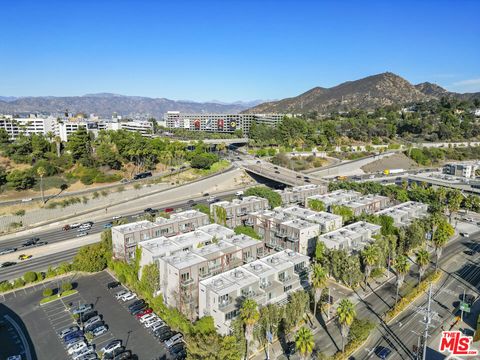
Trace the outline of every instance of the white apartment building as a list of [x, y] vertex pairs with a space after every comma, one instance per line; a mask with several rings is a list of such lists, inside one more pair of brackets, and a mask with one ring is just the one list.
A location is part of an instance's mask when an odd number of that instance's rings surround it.
[[302, 289], [300, 273], [304, 275], [309, 265], [309, 258], [293, 251], [285, 250], [242, 266], [201, 281], [199, 285], [199, 317], [212, 316], [217, 330], [222, 336], [230, 333], [231, 321], [237, 317], [242, 303], [246, 298], [252, 298], [261, 306], [273, 303], [283, 303], [287, 301], [289, 293]]
[[404, 226], [408, 225], [415, 219], [420, 219], [426, 216], [428, 211], [428, 205], [420, 202], [409, 201], [384, 209], [374, 214], [377, 215], [385, 215], [391, 217], [394, 221], [394, 226]]
[[298, 204], [305, 205], [306, 198], [316, 195], [320, 195], [324, 194], [328, 192], [328, 186], [324, 185], [306, 184], [307, 185], [293, 187], [282, 190], [274, 190], [281, 196], [283, 205], [294, 204]]
[[153, 123], [149, 121], [121, 121], [117, 124], [119, 124], [119, 128], [125, 130], [133, 132], [137, 132], [144, 136], [151, 135], [154, 133]]
[[343, 223], [341, 216], [323, 211], [319, 212], [297, 206], [294, 206], [286, 208], [275, 208], [279, 210], [286, 214], [302, 219], [309, 222], [318, 224], [320, 227], [320, 232], [323, 233], [329, 232], [341, 228]]
[[317, 238], [320, 233], [320, 228], [319, 224], [303, 220], [288, 214], [281, 211], [268, 210], [261, 211], [250, 213], [249, 217], [245, 224], [249, 226], [253, 226], [254, 230], [264, 239], [265, 246], [273, 251], [280, 251], [285, 249], [289, 249], [302, 254], [309, 255], [313, 253], [316, 245]]
[[183, 129], [191, 131], [202, 131], [226, 133], [232, 133], [238, 130], [242, 130], [243, 134], [247, 137], [252, 123], [254, 122], [271, 126], [275, 126], [286, 116], [290, 116], [292, 115], [278, 114], [192, 114], [186, 114], [175, 111], [168, 111], [165, 117], [166, 119], [166, 127], [172, 129]]
[[[210, 211], [213, 216], [215, 222], [235, 229], [236, 226], [244, 225], [248, 219], [250, 213], [270, 208], [269, 206], [268, 200], [260, 197], [252, 196], [247, 196], [240, 199], [234, 199], [231, 201], [222, 201], [210, 204]], [[224, 218], [222, 218], [222, 212], [224, 212]]]
[[345, 226], [337, 230], [319, 236], [318, 240], [323, 242], [328, 249], [344, 250], [350, 253], [359, 253], [365, 246], [374, 241], [373, 236], [380, 234], [381, 226], [363, 221], [361, 221]]
[[443, 173], [455, 176], [467, 178], [476, 178], [476, 170], [480, 168], [478, 162], [463, 162], [461, 163], [451, 163], [444, 165], [443, 169]]
[[195, 210], [189, 210], [183, 212], [172, 214], [169, 219], [159, 217], [153, 222], [145, 220], [123, 225], [116, 226], [112, 227], [112, 234], [113, 256], [116, 259], [121, 259], [129, 261], [135, 257], [135, 251], [137, 244], [141, 241], [162, 237], [171, 237], [183, 233], [193, 231], [202, 226], [209, 224], [209, 220], [208, 215]]
[[20, 134], [29, 135], [35, 134], [38, 135], [46, 135], [49, 133], [56, 134], [57, 130], [56, 126], [57, 122], [56, 118], [52, 116], [44, 117], [38, 117], [34, 115], [30, 115], [28, 118], [24, 118], [14, 117], [10, 115], [0, 115], [0, 129], [4, 129], [12, 140], [16, 139]]
[[331, 205], [335, 205], [346, 201], [350, 201], [358, 198], [362, 196], [361, 192], [357, 192], [352, 190], [338, 190], [320, 195], [314, 195], [307, 198], [307, 207], [309, 199], [321, 201], [325, 205], [325, 209], [328, 210]]

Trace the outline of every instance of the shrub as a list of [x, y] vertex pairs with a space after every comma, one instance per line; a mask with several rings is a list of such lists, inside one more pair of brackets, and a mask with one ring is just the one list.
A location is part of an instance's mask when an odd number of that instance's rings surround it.
[[252, 227], [244, 226], [236, 226], [234, 230], [236, 234], [243, 234], [259, 240], [261, 239], [261, 236], [255, 232], [255, 231]]
[[218, 161], [218, 156], [212, 153], [203, 153], [201, 154], [197, 154], [193, 156], [190, 162], [192, 168], [203, 169], [209, 169], [214, 163]]
[[13, 284], [14, 289], [15, 288], [19, 288], [25, 286], [25, 281], [21, 278], [16, 278]]
[[53, 295], [53, 289], [51, 288], [46, 288], [42, 291], [44, 292], [42, 293], [44, 297], [49, 297]]
[[36, 281], [37, 279], [37, 274], [34, 272], [26, 272], [23, 277], [26, 283], [30, 283]]
[[63, 292], [67, 291], [72, 290], [73, 286], [72, 283], [68, 282], [62, 284], [62, 290]]
[[11, 282], [7, 281], [4, 281], [0, 283], [0, 292], [4, 292], [13, 289], [13, 286]]
[[120, 274], [118, 278], [118, 281], [123, 284], [126, 282], [126, 278], [124, 274]]
[[20, 210], [16, 211], [15, 210], [14, 215], [19, 216], [24, 216], [26, 212], [24, 209], [22, 209]]

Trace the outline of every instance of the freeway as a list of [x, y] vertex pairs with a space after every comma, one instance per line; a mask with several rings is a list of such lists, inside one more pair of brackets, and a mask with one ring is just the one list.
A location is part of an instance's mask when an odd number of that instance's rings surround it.
[[47, 270], [51, 266], [55, 267], [57, 265], [63, 262], [70, 262], [78, 251], [78, 248], [74, 248], [62, 252], [30, 259], [12, 266], [4, 268], [0, 268], [0, 282], [6, 280], [14, 279], [20, 277], [24, 274], [29, 271], [33, 271], [38, 272]]

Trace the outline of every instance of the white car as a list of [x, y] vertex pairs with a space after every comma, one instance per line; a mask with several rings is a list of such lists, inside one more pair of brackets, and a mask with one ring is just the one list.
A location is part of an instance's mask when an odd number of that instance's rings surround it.
[[75, 360], [76, 360], [90, 353], [93, 353], [94, 351], [94, 350], [93, 346], [89, 346], [84, 348], [83, 348], [75, 353], [72, 357]]
[[103, 325], [96, 328], [92, 331], [91, 332], [94, 337], [97, 337], [104, 334], [108, 331], [107, 327], [104, 325]]
[[71, 333], [75, 332], [79, 330], [79, 327], [77, 326], [71, 326], [62, 330], [58, 333], [58, 336], [63, 339], [63, 338]]
[[121, 297], [121, 298], [124, 302], [135, 299], [136, 298], [136, 294], [132, 292], [130, 292], [126, 294]]
[[164, 342], [165, 345], [168, 349], [176, 343], [182, 341], [183, 337], [183, 335], [179, 333], [169, 339]]
[[70, 227], [71, 228], [77, 228], [81, 226], [81, 224], [79, 223], [73, 223], [75, 224], [71, 224]]
[[79, 339], [78, 340], [67, 344], [66, 347], [67, 350], [73, 347], [79, 343], [85, 342], [85, 340], [83, 337]]
[[101, 321], [101, 317], [98, 315], [95, 316], [91, 318], [87, 321], [84, 324], [84, 328], [85, 328], [97, 322]]
[[235, 194], [235, 196], [243, 196], [244, 194], [244, 192], [242, 191], [237, 191]]
[[113, 216], [112, 219], [113, 220], [121, 219], [123, 217], [119, 215], [115, 216]]
[[157, 318], [157, 316], [155, 314], [151, 313], [141, 317], [140, 320], [141, 323], [145, 323], [151, 320], [152, 319]]
[[129, 291], [124, 289], [120, 291], [115, 294], [115, 298], [117, 299], [121, 299], [125, 294], [129, 293]]
[[144, 323], [144, 325], [146, 328], [150, 328], [151, 326], [159, 321], [159, 319], [160, 318], [156, 317], [152, 319], [151, 320]]
[[80, 233], [75, 236], [77, 237], [83, 237], [88, 235], [88, 232], [80, 232]]
[[73, 346], [68, 349], [67, 351], [69, 355], [72, 355], [87, 347], [87, 345], [84, 341], [76, 343], [74, 346]]
[[214, 196], [210, 196], [207, 200], [208, 203], [211, 203], [215, 201], [215, 197]]
[[154, 332], [162, 327], [166, 325], [164, 321], [160, 320], [157, 321], [153, 324], [151, 325], [150, 329], [153, 333]]
[[116, 349], [121, 347], [122, 345], [120, 340], [116, 340], [111, 342], [101, 349], [100, 351], [104, 353], [110, 353], [114, 351]]

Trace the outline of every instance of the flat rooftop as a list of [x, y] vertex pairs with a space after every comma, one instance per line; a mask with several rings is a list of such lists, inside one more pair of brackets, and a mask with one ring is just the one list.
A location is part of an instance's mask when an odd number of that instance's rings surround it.
[[127, 224], [114, 226], [112, 227], [112, 231], [117, 231], [123, 234], [126, 234], [138, 231], [147, 230], [155, 227], [157, 226], [153, 223], [147, 220], [142, 220], [140, 221]]
[[262, 241], [253, 238], [244, 234], [237, 234], [239, 235], [235, 235], [227, 240], [226, 241], [236, 246], [240, 249], [243, 249], [251, 246], [255, 246], [262, 243], [260, 242]]
[[170, 238], [170, 239], [178, 244], [183, 247], [188, 247], [195, 246], [200, 243], [212, 242], [211, 241], [213, 237], [213, 236], [210, 235], [202, 231], [196, 230], [190, 232], [174, 236]]
[[233, 230], [221, 225], [217, 224], [207, 224], [209, 225], [202, 226], [197, 228], [197, 229], [217, 238], [222, 239], [228, 238], [236, 234]]
[[195, 265], [203, 263], [207, 261], [206, 259], [192, 252], [185, 252], [183, 253], [177, 254], [169, 256], [164, 257], [163, 260], [172, 266], [179, 270], [185, 269]]
[[221, 255], [231, 253], [237, 251], [236, 246], [226, 241], [221, 240], [217, 243], [213, 243], [203, 246], [199, 248], [198, 247], [193, 249], [192, 252], [200, 256], [210, 259], [215, 258]]

